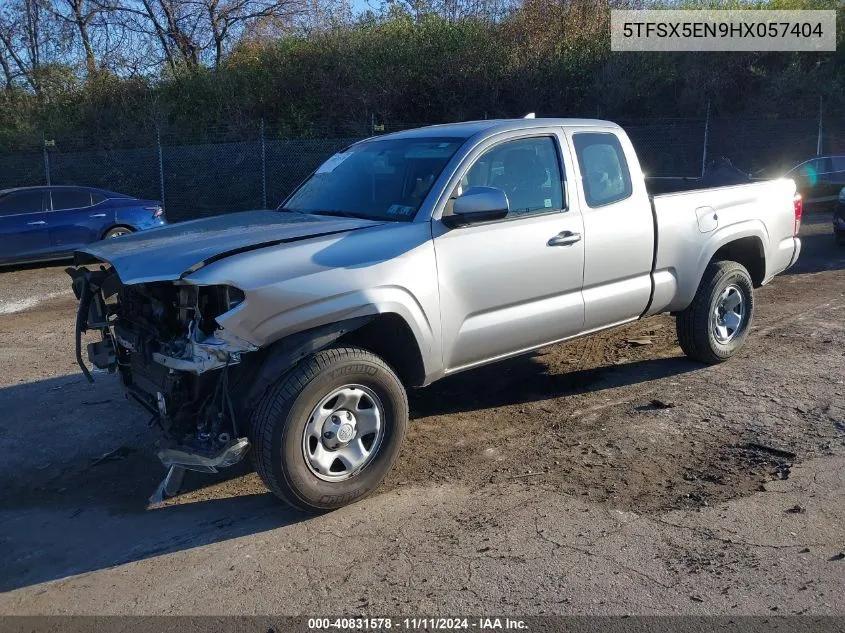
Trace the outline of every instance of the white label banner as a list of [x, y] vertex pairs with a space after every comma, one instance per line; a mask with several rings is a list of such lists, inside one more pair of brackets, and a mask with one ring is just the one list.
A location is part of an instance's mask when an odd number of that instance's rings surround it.
[[836, 51], [836, 10], [702, 10], [611, 10], [611, 50], [620, 52], [651, 51], [673, 52], [692, 51]]

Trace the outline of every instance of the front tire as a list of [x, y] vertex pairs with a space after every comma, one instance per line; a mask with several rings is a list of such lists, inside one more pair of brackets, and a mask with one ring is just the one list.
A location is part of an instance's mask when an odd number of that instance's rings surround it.
[[726, 361], [742, 347], [747, 337], [752, 320], [754, 307], [753, 284], [748, 271], [740, 263], [729, 261], [712, 262], [707, 268], [691, 305], [676, 316], [676, 331], [681, 348], [688, 357], [709, 364], [716, 364]]
[[381, 358], [363, 349], [343, 346], [327, 348], [305, 359], [268, 390], [255, 410], [251, 426], [252, 454], [256, 470], [263, 481], [276, 496], [293, 506], [310, 513], [331, 511], [364, 498], [376, 488], [392, 468], [400, 452], [408, 422], [408, 404], [405, 390], [395, 373]]

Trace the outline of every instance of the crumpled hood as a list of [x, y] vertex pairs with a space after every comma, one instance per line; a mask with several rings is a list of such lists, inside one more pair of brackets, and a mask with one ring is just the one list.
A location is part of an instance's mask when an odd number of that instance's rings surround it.
[[95, 243], [75, 253], [76, 264], [87, 264], [105, 261], [112, 265], [124, 284], [130, 284], [179, 279], [209, 263], [237, 253], [273, 245], [375, 226], [383, 223], [364, 219], [325, 217], [277, 211], [250, 211], [222, 215], [180, 223]]

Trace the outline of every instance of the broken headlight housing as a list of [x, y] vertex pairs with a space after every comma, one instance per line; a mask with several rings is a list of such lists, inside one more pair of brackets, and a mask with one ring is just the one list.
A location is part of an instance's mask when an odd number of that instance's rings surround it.
[[245, 295], [239, 288], [228, 285], [200, 286], [184, 285], [179, 288], [179, 299], [180, 321], [186, 326], [193, 320], [197, 328], [206, 336], [210, 336], [220, 327], [216, 320], [217, 317], [230, 311], [245, 301]]

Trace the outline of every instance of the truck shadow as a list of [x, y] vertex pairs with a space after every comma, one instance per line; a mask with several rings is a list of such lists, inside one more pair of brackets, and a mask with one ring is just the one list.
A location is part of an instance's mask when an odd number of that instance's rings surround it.
[[279, 528], [309, 518], [281, 503], [258, 482], [231, 490], [217, 490], [214, 485], [249, 472], [248, 462], [215, 476], [188, 473], [185, 481], [187, 494], [158, 509], [148, 509], [147, 501], [165, 472], [155, 457], [153, 435], [147, 427], [147, 416], [124, 399], [115, 379], [99, 378], [96, 385], [89, 385], [79, 376], [67, 376], [0, 388], [0, 450], [4, 456], [0, 469], [0, 592]]
[[[311, 518], [284, 505], [265, 490], [246, 463], [215, 476], [188, 473], [188, 493], [159, 509], [147, 509], [147, 499], [165, 473], [154, 456], [154, 446], [143, 415], [124, 400], [115, 380], [90, 386], [79, 376], [65, 376], [0, 389], [3, 415], [0, 419], [0, 449], [7, 458], [0, 466], [0, 592], [282, 528]], [[442, 414], [569, 395], [640, 383], [689, 371], [701, 367], [684, 359], [664, 358], [560, 374], [550, 373], [540, 357], [524, 356], [446, 379], [429, 388], [411, 394], [412, 417]]]
[[539, 353], [522, 356], [446, 378], [424, 389], [415, 390], [410, 393], [411, 418], [433, 415], [440, 415], [526, 403], [607, 390], [635, 384], [641, 384], [702, 369], [703, 365], [685, 358], [675, 357], [643, 360], [619, 365], [602, 366], [560, 373], [549, 372]]

